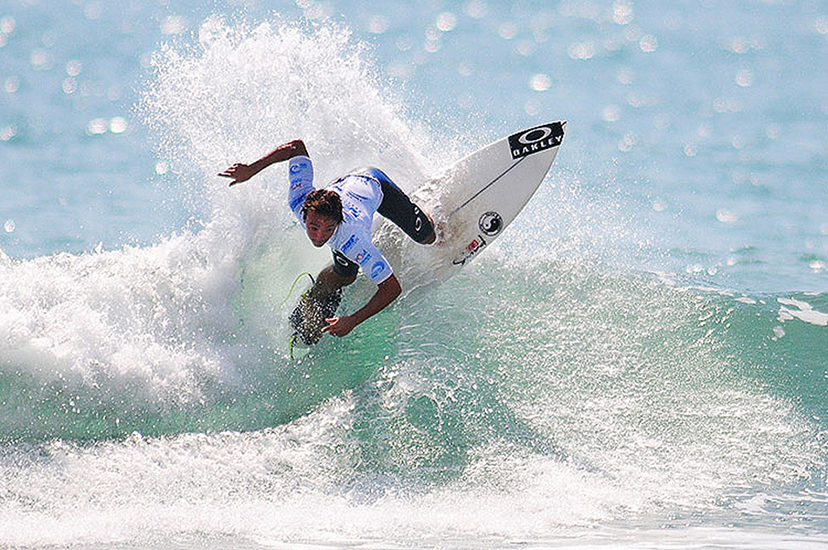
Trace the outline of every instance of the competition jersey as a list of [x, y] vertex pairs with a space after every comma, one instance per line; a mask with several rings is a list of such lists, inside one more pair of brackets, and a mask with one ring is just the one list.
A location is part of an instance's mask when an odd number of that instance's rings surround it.
[[[377, 181], [372, 178], [356, 175], [346, 175], [328, 188], [340, 196], [343, 208], [343, 219], [327, 243], [333, 250], [339, 252], [351, 261], [359, 265], [360, 269], [377, 285], [388, 279], [393, 272], [389, 263], [379, 250], [375, 247], [371, 239], [373, 216], [384, 197]], [[292, 157], [289, 161], [289, 175], [290, 187], [288, 195], [289, 205], [302, 227], [306, 227], [301, 210], [306, 197], [313, 189], [313, 166], [309, 157], [300, 155]]]

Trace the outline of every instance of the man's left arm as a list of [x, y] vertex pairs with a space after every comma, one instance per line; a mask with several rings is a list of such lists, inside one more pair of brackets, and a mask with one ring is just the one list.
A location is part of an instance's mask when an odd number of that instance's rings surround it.
[[383, 310], [399, 296], [401, 292], [401, 285], [396, 277], [393, 273], [379, 285], [377, 291], [365, 306], [350, 315], [346, 315], [326, 320], [329, 324], [322, 330], [338, 337], [345, 336], [352, 331], [355, 327], [374, 315]]

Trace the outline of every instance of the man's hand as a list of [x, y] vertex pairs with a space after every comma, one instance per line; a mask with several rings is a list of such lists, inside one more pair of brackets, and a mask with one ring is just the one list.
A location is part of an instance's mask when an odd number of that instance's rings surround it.
[[268, 154], [250, 165], [241, 163], [237, 163], [218, 175], [224, 177], [232, 178], [233, 180], [229, 185], [231, 186], [246, 181], [261, 171], [274, 163], [286, 161], [295, 156], [300, 155], [309, 156], [306, 147], [301, 140], [294, 140], [279, 146]]
[[357, 320], [352, 316], [346, 315], [339, 317], [326, 319], [327, 325], [321, 330], [338, 337], [343, 337], [350, 333], [357, 324]]
[[350, 315], [346, 315], [339, 317], [326, 319], [327, 325], [321, 330], [330, 334], [341, 337], [345, 336], [353, 330], [356, 326], [385, 308], [398, 297], [401, 292], [401, 287], [398, 280], [393, 273], [387, 279], [378, 285], [378, 290], [368, 303], [359, 310]]
[[218, 175], [224, 177], [233, 178], [229, 185], [231, 186], [248, 180], [258, 172], [257, 170], [250, 165], [239, 163], [237, 163]]

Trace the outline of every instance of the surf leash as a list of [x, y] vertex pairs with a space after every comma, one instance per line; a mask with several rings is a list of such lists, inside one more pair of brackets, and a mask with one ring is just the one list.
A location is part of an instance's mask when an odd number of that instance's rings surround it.
[[303, 272], [298, 275], [292, 284], [286, 297], [280, 305], [280, 307], [284, 306], [290, 298], [296, 286], [301, 278], [306, 275], [310, 278], [312, 286], [316, 283], [310, 272]]
[[[286, 297], [280, 305], [280, 308], [284, 306], [290, 298], [296, 286], [301, 278], [306, 275], [311, 279], [311, 285], [315, 285], [315, 281], [311, 273], [307, 272], [303, 272], [298, 275], [292, 284]], [[295, 360], [294, 354], [294, 350], [297, 333], [295, 331], [290, 338], [288, 345], [289, 345], [289, 351], [291, 360]], [[305, 294], [302, 295], [304, 298]]]

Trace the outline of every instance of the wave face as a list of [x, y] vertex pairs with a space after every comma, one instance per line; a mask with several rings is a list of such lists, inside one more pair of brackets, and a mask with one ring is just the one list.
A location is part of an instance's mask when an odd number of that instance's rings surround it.
[[[398, 541], [477, 541], [483, 546], [547, 540], [602, 526], [607, 541], [624, 525], [646, 530], [731, 525], [824, 533], [826, 390], [824, 379], [828, 294], [748, 294], [702, 289], [675, 275], [655, 274], [606, 262], [608, 236], [635, 241], [611, 204], [592, 204], [573, 171], [556, 167], [523, 214], [486, 254], [445, 284], [419, 287], [343, 341], [330, 338], [298, 361], [288, 357], [286, 322], [291, 284], [300, 272], [319, 270], [330, 255], [311, 248], [287, 211], [284, 167], [273, 167], [249, 183], [230, 189], [214, 173], [235, 162], [254, 160], [284, 141], [302, 136], [315, 160], [320, 182], [358, 165], [393, 166], [392, 177], [410, 191], [479, 140], [462, 134], [438, 140], [411, 117], [384, 87], [346, 31], [331, 24], [302, 27], [276, 21], [251, 28], [212, 18], [201, 24], [196, 47], [164, 49], [155, 56], [155, 79], [140, 101], [141, 112], [159, 138], [159, 155], [196, 185], [182, 191], [208, 204], [209, 221], [148, 246], [0, 261], [0, 403], [1, 542], [10, 545], [118, 544], [145, 545], [301, 542]], [[342, 307], [351, 311], [372, 289], [364, 283], [351, 290]]]

